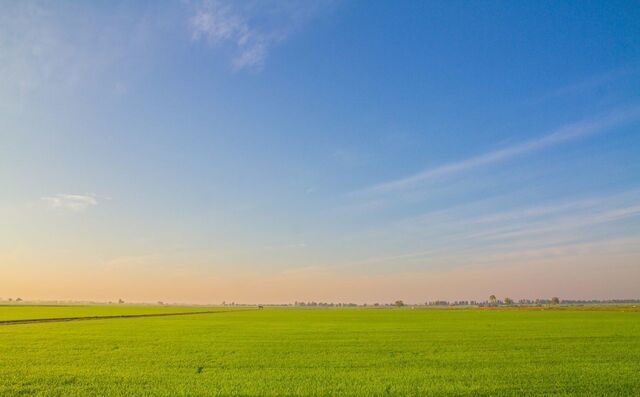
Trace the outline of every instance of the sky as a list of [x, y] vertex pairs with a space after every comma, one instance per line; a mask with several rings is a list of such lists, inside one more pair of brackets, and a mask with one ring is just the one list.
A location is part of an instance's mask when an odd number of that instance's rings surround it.
[[297, 301], [372, 302], [483, 299], [487, 297], [589, 299], [640, 298], [640, 7], [637, 1], [248, 1], [0, 1], [0, 297], [28, 299], [206, 303], [235, 302], [283, 303]]

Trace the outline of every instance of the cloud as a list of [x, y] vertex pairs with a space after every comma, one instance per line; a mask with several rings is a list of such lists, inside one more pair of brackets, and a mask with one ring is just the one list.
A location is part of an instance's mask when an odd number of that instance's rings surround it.
[[640, 205], [622, 208], [618, 208], [608, 211], [598, 212], [590, 215], [585, 214], [546, 221], [532, 222], [514, 226], [509, 226], [493, 229], [489, 229], [480, 233], [470, 236], [476, 239], [504, 242], [516, 238], [530, 238], [533, 236], [538, 236], [548, 240], [555, 241], [559, 240], [559, 236], [553, 236], [552, 233], [569, 232], [573, 232], [568, 235], [575, 239], [575, 233], [580, 230], [592, 230], [595, 225], [622, 220], [640, 215]]
[[248, 69], [261, 69], [269, 53], [274, 46], [283, 41], [300, 28], [330, 2], [317, 0], [300, 2], [292, 1], [236, 1], [204, 0], [196, 3], [190, 24], [193, 40], [205, 40], [213, 46], [229, 46], [233, 52], [232, 65], [235, 70]]
[[60, 209], [73, 212], [82, 212], [91, 207], [96, 206], [98, 202], [95, 196], [91, 195], [65, 194], [56, 194], [58, 195], [44, 197], [40, 198], [51, 208], [56, 209]]
[[538, 100], [550, 99], [567, 96], [582, 94], [586, 92], [604, 88], [618, 80], [638, 72], [633, 68], [627, 67], [607, 71], [607, 72], [591, 76], [589, 78], [563, 86], [537, 99]]
[[137, 11], [125, 17], [120, 7], [92, 7], [90, 3], [74, 2], [67, 3], [63, 6], [57, 2], [24, 1], [3, 2], [0, 14], [0, 108], [26, 110], [31, 100], [51, 94], [58, 102], [62, 96], [93, 87], [111, 90], [111, 69], [144, 44], [145, 16]]
[[[595, 245], [612, 238], [625, 238], [630, 230], [637, 232], [640, 221], [640, 190], [633, 189], [604, 196], [576, 198], [572, 201], [549, 202], [527, 207], [487, 213], [486, 202], [479, 201], [475, 204], [457, 206], [443, 211], [435, 211], [392, 223], [385, 223], [355, 237], [352, 241], [353, 246], [367, 248], [348, 261], [337, 261], [336, 266], [354, 269], [377, 269], [384, 267], [413, 270], [428, 268], [453, 268], [479, 262], [480, 257], [491, 258], [491, 254], [497, 252], [513, 252], [517, 263], [519, 252], [550, 252], [578, 244]], [[492, 208], [500, 208], [502, 203], [495, 203]], [[620, 256], [626, 252], [621, 250]]]
[[571, 124], [558, 129], [545, 136], [462, 160], [427, 169], [419, 173], [369, 187], [366, 191], [376, 193], [384, 193], [408, 189], [430, 180], [467, 171], [483, 166], [507, 160], [522, 155], [602, 132], [615, 126], [637, 119], [640, 115], [640, 107], [633, 107], [608, 113], [595, 119]]

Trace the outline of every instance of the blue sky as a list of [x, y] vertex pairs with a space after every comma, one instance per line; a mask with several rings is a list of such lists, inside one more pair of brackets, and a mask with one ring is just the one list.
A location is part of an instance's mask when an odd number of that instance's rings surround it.
[[492, 293], [519, 297], [558, 296], [578, 298], [637, 297], [640, 274], [640, 11], [637, 2], [474, 2], [254, 1], [110, 2], [57, 2], [3, 1], [0, 14], [0, 254], [3, 293], [42, 299], [94, 299], [173, 300], [186, 302], [328, 300], [369, 301], [481, 298]]

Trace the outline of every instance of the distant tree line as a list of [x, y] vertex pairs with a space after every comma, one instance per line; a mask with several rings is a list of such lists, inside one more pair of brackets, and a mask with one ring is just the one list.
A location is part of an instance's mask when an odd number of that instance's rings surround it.
[[344, 303], [322, 302], [317, 302], [313, 301], [307, 302], [300, 301], [295, 301], [293, 306], [300, 306], [305, 307], [303, 306], [316, 307], [355, 307], [359, 306], [358, 304], [354, 303]]
[[[7, 298], [7, 301], [10, 302], [22, 302], [23, 300], [19, 297], [15, 298], [16, 299], [12, 298]], [[0, 302], [1, 301], [4, 299], [0, 298]]]
[[[285, 306], [308, 307], [402, 307], [406, 306], [413, 307], [433, 306], [437, 307], [460, 306], [480, 307], [503, 306], [510, 306], [514, 305], [527, 306], [557, 305], [561, 304], [566, 305], [607, 304], [640, 304], [640, 299], [579, 300], [561, 299], [558, 297], [531, 299], [519, 299], [517, 302], [509, 297], [499, 299], [494, 295], [490, 295], [487, 300], [482, 301], [472, 300], [458, 300], [454, 301], [442, 300], [427, 301], [423, 303], [406, 303], [402, 300], [398, 300], [386, 303], [366, 303], [362, 304], [338, 302], [295, 301], [294, 303], [268, 304], [260, 304], [262, 306]], [[56, 300], [46, 301], [36, 301], [24, 300], [19, 297], [14, 298], [0, 298], [0, 302], [19, 303], [23, 302], [56, 304], [69, 303], [96, 304], [104, 304], [108, 302], [88, 301]], [[223, 301], [221, 306], [229, 306], [250, 307], [257, 306], [258, 304], [229, 302]], [[122, 298], [115, 301], [109, 301], [108, 304], [124, 304], [125, 302]], [[162, 301], [158, 301], [154, 304], [161, 305], [172, 305], [168, 303]], [[144, 305], [145, 303], [135, 303]]]
[[491, 295], [488, 299], [483, 301], [473, 300], [458, 300], [454, 301], [442, 300], [426, 301], [421, 304], [406, 303], [402, 300], [386, 303], [375, 303], [371, 304], [367, 303], [362, 304], [350, 303], [319, 302], [311, 301], [307, 302], [301, 301], [296, 301], [292, 304], [286, 305], [274, 305], [278, 306], [317, 307], [384, 307], [425, 306], [433, 307], [454, 306], [476, 306], [480, 307], [503, 306], [509, 306], [518, 305], [523, 306], [546, 305], [551, 305], [598, 304], [640, 304], [640, 299], [623, 299], [601, 300], [563, 300], [558, 297], [529, 299], [520, 299], [516, 301], [508, 296], [500, 300], [495, 295]]
[[561, 303], [564, 304], [635, 304], [640, 303], [640, 299], [613, 299], [611, 300], [562, 300]]

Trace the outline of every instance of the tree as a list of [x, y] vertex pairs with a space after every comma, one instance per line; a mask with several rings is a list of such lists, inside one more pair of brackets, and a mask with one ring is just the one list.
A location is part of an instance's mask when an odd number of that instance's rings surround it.
[[491, 304], [492, 305], [496, 305], [497, 301], [497, 299], [495, 295], [490, 295], [489, 300]]
[[511, 298], [507, 297], [505, 298], [504, 299], [504, 303], [505, 305], [509, 305], [513, 304], [513, 300]]
[[394, 302], [394, 305], [398, 307], [400, 307], [404, 306], [404, 302], [402, 300], [398, 300]]
[[120, 299], [118, 301], [119, 304], [124, 304], [124, 300]]
[[552, 297], [551, 300], [551, 304], [556, 305], [560, 303], [560, 301], [558, 297]]

